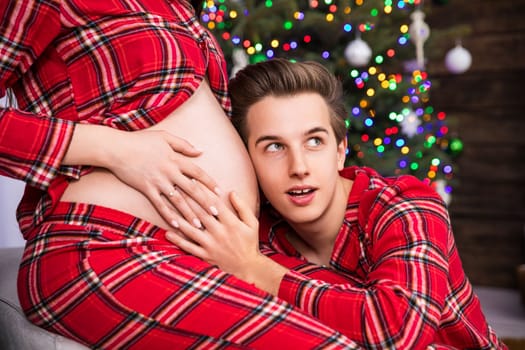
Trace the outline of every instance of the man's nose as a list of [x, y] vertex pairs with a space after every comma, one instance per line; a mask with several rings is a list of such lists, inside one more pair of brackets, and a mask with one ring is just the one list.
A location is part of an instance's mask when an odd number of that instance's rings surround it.
[[289, 156], [289, 172], [291, 176], [303, 177], [309, 174], [309, 170], [307, 158], [303, 151], [300, 149], [290, 149]]

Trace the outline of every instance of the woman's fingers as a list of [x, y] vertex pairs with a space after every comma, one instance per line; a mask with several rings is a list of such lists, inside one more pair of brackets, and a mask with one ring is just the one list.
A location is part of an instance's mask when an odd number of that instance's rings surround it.
[[[217, 182], [215, 181], [213, 177], [208, 174], [198, 166], [192, 163], [188, 163], [186, 167], [181, 168], [181, 172], [189, 178], [194, 179], [200, 182], [205, 186], [212, 191], [217, 193], [219, 191]], [[191, 144], [182, 138], [176, 137], [170, 134], [166, 134], [166, 139], [174, 151], [183, 155], [193, 157], [199, 156], [202, 152], [196, 148]], [[199, 199], [197, 202], [200, 203]]]
[[[197, 228], [201, 227], [200, 221], [194, 211], [188, 204], [187, 198], [191, 198], [211, 215], [216, 215], [217, 211], [213, 198], [205, 194], [204, 190], [208, 189], [218, 192], [218, 186], [216, 181], [201, 168], [194, 163], [188, 156], [192, 157], [200, 155], [202, 152], [194, 147], [185, 140], [167, 133], [163, 133], [165, 140], [169, 145], [172, 152], [176, 151], [164, 162], [167, 167], [163, 174], [168, 177], [162, 183], [162, 188], [159, 189], [163, 195], [182, 217]], [[173, 217], [173, 213], [166, 212], [164, 207], [160, 215]]]
[[194, 157], [198, 156], [203, 152], [198, 149], [193, 145], [186, 140], [180, 137], [175, 136], [165, 131], [165, 139], [174, 151], [183, 154], [187, 156]]
[[217, 194], [220, 194], [220, 189], [216, 181], [208, 174], [201, 168], [194, 164], [192, 164], [185, 169], [183, 169], [183, 173], [189, 178], [199, 182], [211, 191]]
[[[193, 199], [195, 202], [211, 215], [217, 215], [217, 207], [215, 204], [217, 201], [217, 195], [211, 196], [208, 194], [210, 191], [206, 186], [197, 179], [188, 176], [184, 174], [180, 174], [174, 181], [178, 189], [188, 197]], [[180, 210], [177, 205], [178, 204], [172, 202], [176, 208]], [[184, 215], [189, 221], [191, 219], [185, 215]]]
[[227, 214], [229, 209], [226, 207], [224, 205], [218, 196], [206, 189], [204, 191], [206, 195], [210, 197], [213, 202], [213, 214], [208, 211], [204, 210], [193, 198], [188, 197], [186, 199], [189, 205], [192, 210], [196, 215], [197, 219], [201, 222], [202, 226], [206, 229], [209, 235], [217, 236], [221, 232], [220, 223], [218, 220], [219, 217], [223, 218], [225, 214]]
[[[177, 228], [179, 223], [184, 220], [191, 222], [198, 227], [202, 226], [197, 221], [195, 214], [188, 204], [178, 188], [173, 185], [171, 181], [165, 179], [162, 181], [158, 178], [163, 176], [157, 176], [157, 178], [149, 179], [142, 179], [144, 188], [142, 193], [147, 197], [161, 217], [169, 224], [173, 227]], [[164, 185], [158, 185], [161, 181]]]
[[[163, 193], [163, 197], [165, 198], [165, 201], [169, 202], [170, 206], [165, 205], [168, 210], [168, 215], [172, 216], [175, 210], [179, 213], [182, 218], [189, 222], [197, 228], [201, 228], [202, 226], [195, 213], [188, 203], [185, 197], [181, 192], [176, 186], [172, 186], [171, 189]], [[177, 228], [180, 224], [180, 220], [173, 218], [170, 222], [173, 226]]]

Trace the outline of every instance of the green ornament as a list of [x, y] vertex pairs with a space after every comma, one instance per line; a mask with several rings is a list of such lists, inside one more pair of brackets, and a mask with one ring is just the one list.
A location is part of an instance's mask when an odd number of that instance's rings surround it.
[[249, 60], [251, 64], [254, 64], [260, 62], [266, 61], [267, 59], [265, 55], [261, 53], [256, 53], [258, 54], [251, 55], [249, 56]]
[[450, 140], [449, 147], [450, 152], [454, 155], [458, 155], [463, 151], [464, 145], [462, 141], [458, 138], [454, 138]]

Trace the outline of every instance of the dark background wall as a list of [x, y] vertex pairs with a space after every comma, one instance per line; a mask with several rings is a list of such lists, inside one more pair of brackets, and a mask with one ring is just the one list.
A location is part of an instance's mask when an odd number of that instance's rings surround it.
[[[471, 32], [461, 39], [462, 45], [472, 53], [473, 61], [470, 70], [460, 75], [453, 75], [447, 71], [443, 58], [432, 58], [428, 64], [427, 69], [434, 84], [431, 100], [436, 109], [444, 111], [452, 121], [451, 129], [458, 133], [464, 144], [464, 151], [458, 160], [456, 177], [460, 181], [453, 191], [450, 213], [458, 247], [467, 274], [474, 284], [517, 288], [516, 267], [521, 263], [525, 263], [525, 0], [450, 0], [446, 5], [426, 4], [427, 22], [433, 30], [439, 31], [461, 24], [467, 24]], [[440, 42], [446, 52], [455, 45], [455, 41]]]

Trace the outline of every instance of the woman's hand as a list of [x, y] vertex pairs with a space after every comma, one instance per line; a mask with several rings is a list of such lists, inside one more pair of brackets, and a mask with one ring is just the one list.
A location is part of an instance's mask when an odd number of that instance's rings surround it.
[[145, 195], [164, 219], [176, 227], [180, 221], [180, 215], [196, 226], [200, 226], [195, 212], [189, 205], [183, 193], [190, 197], [203, 208], [215, 215], [216, 210], [210, 197], [206, 196], [200, 183], [210, 190], [218, 192], [217, 183], [199, 167], [195, 165], [191, 158], [197, 157], [202, 153], [186, 141], [165, 131], [155, 130], [144, 130], [132, 132], [121, 131], [103, 126], [99, 126], [78, 124], [63, 163], [73, 165], [89, 165], [103, 167], [109, 170], [122, 181]]
[[258, 234], [259, 223], [249, 207], [241, 199], [238, 195], [233, 192], [229, 194], [229, 199], [236, 213], [232, 212], [229, 208], [220, 201], [217, 202], [218, 215], [210, 215], [190, 200], [190, 203], [204, 227], [202, 229], [198, 229], [184, 222], [179, 226], [179, 233], [168, 232], [166, 238], [187, 252], [200, 258], [241, 279], [254, 284], [258, 287], [272, 294], [277, 295], [280, 283], [287, 269], [268, 258], [259, 251]]
[[124, 182], [142, 192], [152, 203], [164, 219], [178, 227], [179, 221], [174, 215], [173, 207], [177, 209], [184, 218], [199, 228], [200, 224], [194, 211], [189, 205], [185, 197], [189, 197], [201, 206], [211, 214], [216, 214], [216, 208], [204, 193], [197, 181], [213, 191], [218, 191], [216, 182], [190, 159], [198, 156], [202, 153], [182, 138], [176, 137], [165, 131], [151, 131], [145, 130], [131, 133], [126, 141], [127, 145], [124, 149], [124, 157], [116, 157], [121, 159], [108, 166], [111, 171]]

